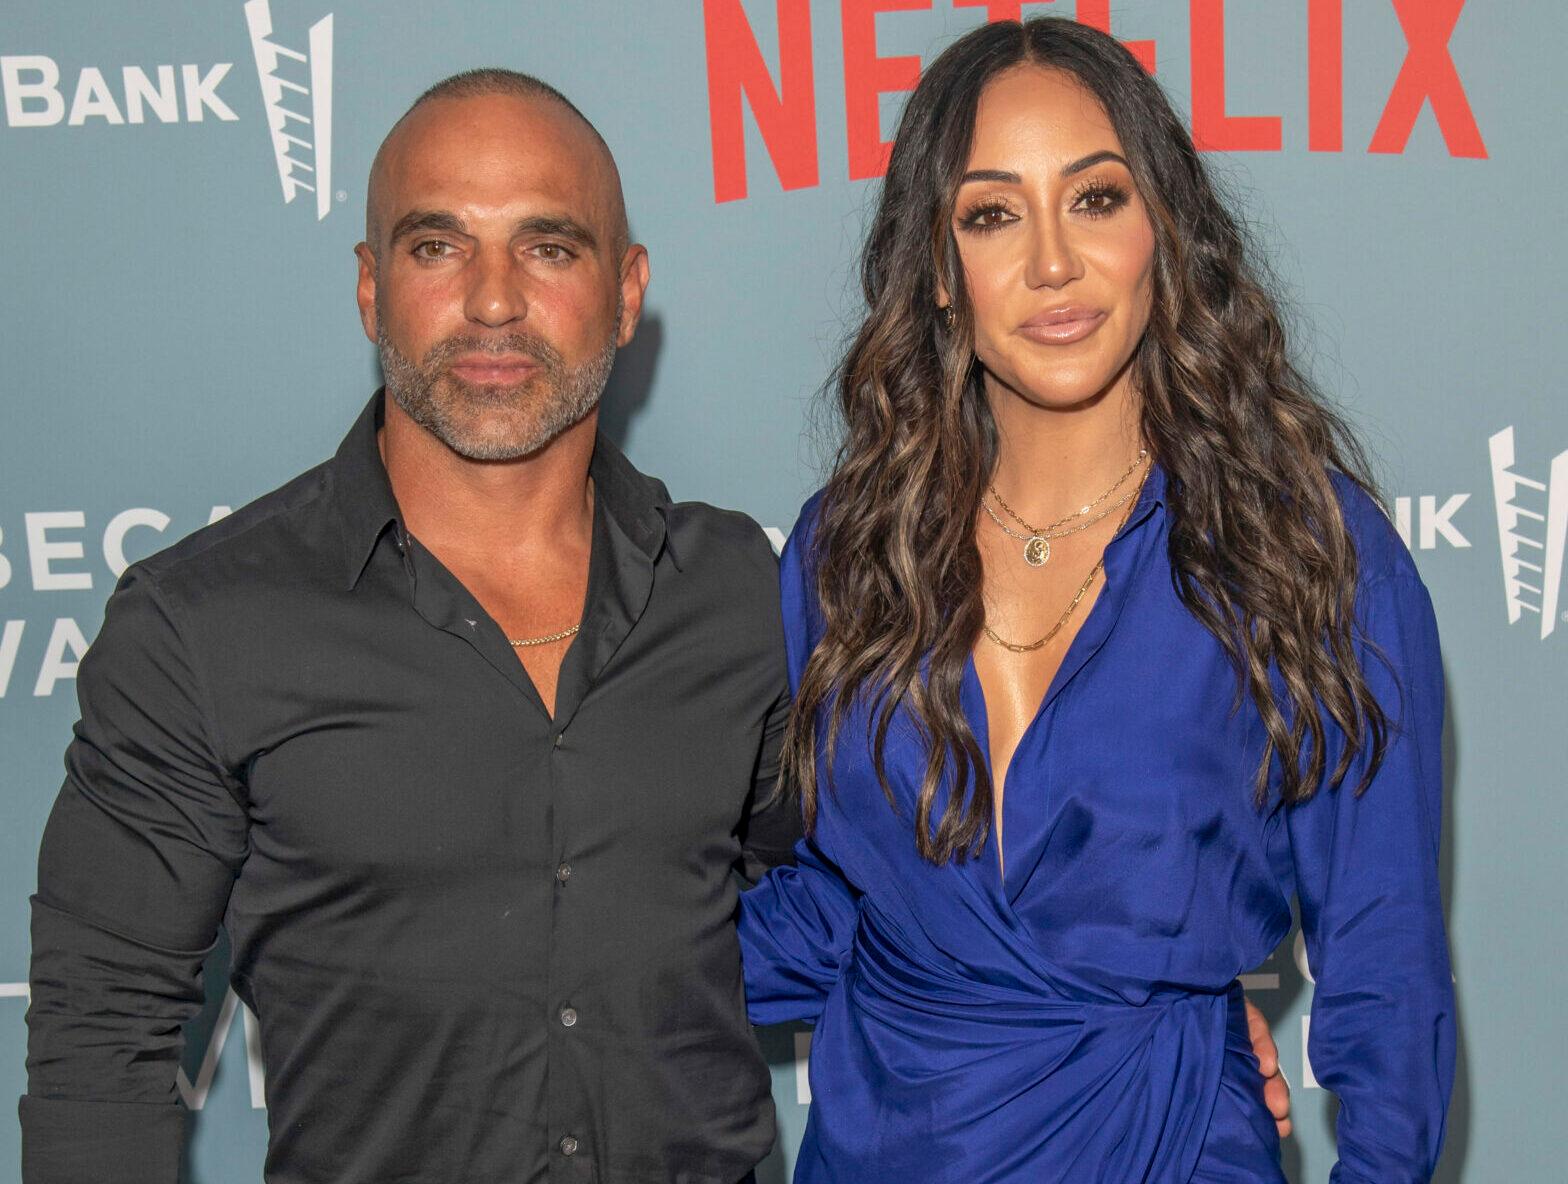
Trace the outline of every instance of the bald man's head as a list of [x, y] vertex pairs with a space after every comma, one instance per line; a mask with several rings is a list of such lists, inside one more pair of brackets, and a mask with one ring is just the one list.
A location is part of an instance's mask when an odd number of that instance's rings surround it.
[[402, 134], [410, 124], [432, 114], [432, 105], [439, 109], [468, 100], [501, 97], [548, 106], [586, 133], [586, 143], [574, 146], [592, 152], [607, 183], [613, 246], [617, 254], [624, 252], [630, 240], [619, 173], [607, 143], [586, 116], [558, 90], [532, 75], [497, 67], [467, 70], [438, 82], [420, 95], [391, 129], [380, 146], [372, 164], [366, 195], [366, 243], [378, 254], [384, 245], [382, 237], [389, 228], [386, 209], [388, 176], [407, 137]]
[[629, 241], [619, 175], [603, 140], [576, 108], [550, 87], [525, 75], [491, 70], [456, 76], [431, 89], [400, 119], [377, 153], [367, 197], [367, 241], [355, 248], [359, 263], [356, 297], [365, 334], [379, 349], [390, 403], [458, 455], [474, 461], [510, 460], [530, 455], [592, 414], [619, 348], [633, 339], [649, 277], [647, 252]]

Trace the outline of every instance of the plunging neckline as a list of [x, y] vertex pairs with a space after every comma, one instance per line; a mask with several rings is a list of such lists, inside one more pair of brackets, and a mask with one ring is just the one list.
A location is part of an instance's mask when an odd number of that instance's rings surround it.
[[[1007, 888], [1008, 867], [1003, 842], [1009, 799], [1007, 791], [1019, 755], [1062, 690], [1072, 681], [1108, 638], [1124, 604], [1129, 585], [1118, 576], [1113, 584], [1112, 549], [1142, 525], [1164, 494], [1164, 474], [1156, 460], [1150, 464], [1128, 515], [1105, 545], [1101, 574], [1102, 584], [1082, 622], [1069, 643], [1033, 713], [1014, 746], [1004, 771], [1000, 821], [991, 820], [997, 848], [995, 860], [986, 861], [996, 869], [996, 881], [1001, 900], [1010, 905], [1012, 897]], [[990, 738], [989, 706], [972, 649], [966, 657], [964, 679], [973, 681], [974, 702], [978, 720], [971, 715], [969, 723], [983, 754], [987, 775], [994, 777]]]
[[[986, 772], [992, 783], [994, 801], [999, 788], [1001, 793], [1000, 806], [993, 811], [992, 825], [995, 835], [997, 879], [1006, 898], [1006, 863], [1004, 841], [1008, 800], [1006, 789], [1011, 780], [1013, 766], [1021, 750], [1045, 713], [1045, 708], [1054, 696], [1058, 678], [1094, 613], [1094, 607], [1073, 637], [1040, 697], [1028, 722], [1017, 738], [1008, 756], [1000, 784], [996, 779], [990, 731], [990, 710], [985, 688], [972, 651], [966, 660], [966, 677], [973, 677], [979, 716], [979, 727], [974, 730], [986, 763]], [[1097, 595], [1095, 603], [1096, 608], [1101, 600]]]
[[[1111, 565], [1107, 560], [1101, 572], [1102, 583], [1086, 616], [1074, 634], [1024, 729], [1020, 733], [1007, 761], [1003, 776], [1000, 822], [993, 816], [992, 826], [996, 844], [996, 858], [986, 862], [995, 869], [997, 887], [1003, 903], [1010, 905], [1013, 895], [1008, 889], [1008, 869], [1003, 840], [1011, 798], [1007, 792], [1018, 757], [1063, 689], [1072, 681], [1107, 639], [1122, 606], [1126, 588], [1113, 588]], [[972, 650], [966, 658], [964, 678], [973, 681], [974, 700], [979, 720], [971, 719], [971, 726], [984, 757], [987, 774], [992, 778], [993, 792], [996, 785], [990, 734], [990, 712], [984, 686]], [[1139, 520], [1137, 509], [1106, 545], [1106, 554]]]

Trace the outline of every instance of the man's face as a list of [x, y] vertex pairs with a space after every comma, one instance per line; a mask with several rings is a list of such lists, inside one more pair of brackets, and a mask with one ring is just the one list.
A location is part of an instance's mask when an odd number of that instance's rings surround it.
[[410, 114], [383, 149], [372, 188], [369, 242], [361, 244], [358, 300], [365, 331], [379, 346], [388, 392], [409, 416], [460, 455], [475, 460], [509, 459], [536, 452], [597, 405], [619, 345], [631, 340], [647, 279], [646, 256], [639, 247], [624, 248], [618, 178], [604, 148], [573, 114], [552, 101], [497, 95], [430, 101]]

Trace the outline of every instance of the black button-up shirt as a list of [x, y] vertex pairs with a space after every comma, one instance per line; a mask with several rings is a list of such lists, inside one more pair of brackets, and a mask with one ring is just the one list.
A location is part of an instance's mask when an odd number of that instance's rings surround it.
[[565, 657], [552, 720], [499, 626], [402, 524], [377, 448], [378, 395], [330, 462], [125, 573], [78, 677], [82, 717], [67, 757], [67, 777], [44, 836], [34, 914], [28, 1093], [21, 1103], [26, 1184], [173, 1184], [183, 1121], [174, 1086], [182, 1023], [199, 1008], [199, 970], [222, 922], [233, 946], [233, 986], [259, 1018], [271, 1128], [265, 1178], [278, 1184], [736, 1181], [766, 1154], [775, 1136], [768, 1073], [745, 1017], [737, 941], [735, 869], [786, 860], [799, 815], [785, 804], [752, 811], [771, 789], [787, 694], [773, 552], [760, 528], [742, 515], [671, 500], [603, 438], [594, 452], [595, 520], [585, 614]]

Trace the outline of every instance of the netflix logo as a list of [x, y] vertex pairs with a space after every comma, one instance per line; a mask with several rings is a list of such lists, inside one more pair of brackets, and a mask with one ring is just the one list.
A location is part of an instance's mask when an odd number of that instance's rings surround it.
[[[748, 187], [743, 111], [750, 110], [783, 190], [815, 187], [820, 180], [811, 0], [752, 1], [758, 19], [771, 6], [779, 63], [776, 78], [767, 64], [742, 0], [703, 0], [715, 201], [721, 203], [746, 198]], [[1375, 0], [1391, 7], [1406, 38], [1404, 58], [1365, 151], [1383, 154], [1402, 154], [1422, 110], [1429, 104], [1451, 157], [1485, 159], [1487, 149], [1448, 45], [1467, 0]], [[877, 47], [877, 15], [932, 10], [938, 0], [839, 0], [839, 34], [842, 44], [848, 178], [861, 181], [884, 174], [891, 145], [882, 137], [880, 96], [914, 89], [923, 63], [915, 56], [883, 56]], [[1231, 112], [1226, 93], [1225, 0], [1188, 0], [1192, 89], [1189, 102], [1194, 140], [1202, 151], [1281, 152], [1285, 120], [1281, 115]], [[1344, 0], [1303, 0], [1299, 3], [1267, 6], [1286, 44], [1303, 35], [1307, 62], [1307, 146], [1311, 152], [1344, 152]], [[956, 9], [983, 9], [987, 21], [1020, 20], [1027, 9], [1068, 8], [1065, 0], [939, 0]], [[1112, 0], [1076, 0], [1074, 19], [1109, 33]], [[1158, 45], [1150, 39], [1125, 43], [1151, 73], [1157, 72]]]

